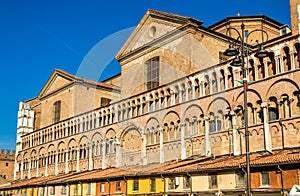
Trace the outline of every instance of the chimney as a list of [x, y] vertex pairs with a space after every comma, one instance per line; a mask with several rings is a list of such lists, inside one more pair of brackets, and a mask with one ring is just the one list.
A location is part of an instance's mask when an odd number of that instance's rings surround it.
[[290, 14], [292, 30], [292, 34], [295, 35], [299, 34], [300, 31], [299, 30], [300, 25], [299, 24], [300, 20], [299, 15], [300, 17], [300, 0], [290, 0]]

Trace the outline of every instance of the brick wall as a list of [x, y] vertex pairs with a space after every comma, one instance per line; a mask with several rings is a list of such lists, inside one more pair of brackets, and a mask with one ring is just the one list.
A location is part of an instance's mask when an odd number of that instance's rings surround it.
[[0, 153], [0, 176], [8, 180], [13, 180], [14, 174], [14, 165], [15, 151], [6, 150], [2, 150], [1, 148]]

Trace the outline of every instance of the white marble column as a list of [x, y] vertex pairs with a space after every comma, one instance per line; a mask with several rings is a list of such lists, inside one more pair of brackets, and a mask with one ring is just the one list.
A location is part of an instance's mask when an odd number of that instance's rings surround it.
[[181, 160], [186, 159], [186, 153], [185, 138], [185, 128], [186, 124], [184, 123], [180, 123], [181, 135]]
[[45, 156], [45, 176], [48, 176], [48, 156]]
[[294, 55], [294, 51], [290, 51], [290, 58], [291, 66], [291, 70], [294, 70], [295, 68], [295, 62]]
[[115, 140], [116, 152], [116, 167], [120, 167], [121, 165], [122, 152], [119, 140], [117, 140], [116, 142]]
[[32, 178], [31, 177], [31, 159], [29, 159], [28, 162], [28, 179]]
[[183, 93], [181, 89], [178, 90], [178, 95], [179, 103], [182, 103], [182, 95]]
[[204, 117], [205, 129], [205, 152], [206, 156], [210, 156], [211, 154], [211, 145], [210, 141], [209, 126], [209, 117], [207, 116]]
[[104, 141], [106, 140], [102, 141], [102, 169], [106, 169], [106, 163], [105, 165], [106, 157], [106, 141]]
[[175, 105], [176, 102], [175, 97], [175, 93], [173, 92], [171, 92], [171, 105]]
[[280, 61], [279, 56], [277, 56], [274, 58], [276, 67], [275, 66], [276, 74], [280, 73]]
[[162, 100], [161, 102], [162, 98], [159, 94], [158, 96], [158, 109], [162, 109]]
[[201, 81], [200, 83], [199, 90], [200, 94], [199, 92], [200, 97], [207, 95], [205, 93], [205, 88], [204, 81]]
[[147, 164], [147, 154], [146, 149], [147, 139], [146, 134], [143, 134], [142, 137], [142, 156], [141, 154], [142, 158], [142, 164], [145, 165]]
[[55, 153], [55, 175], [57, 175], [59, 173], [58, 168], [58, 153]]
[[93, 156], [92, 147], [90, 144], [88, 147], [88, 168], [89, 172], [91, 170], [93, 170]]
[[263, 120], [264, 134], [265, 146], [265, 150], [270, 151], [271, 153], [272, 149], [272, 140], [271, 133], [269, 129], [268, 119], [268, 115], [267, 111], [268, 103], [261, 103], [261, 106], [263, 110]]
[[227, 71], [225, 71], [224, 76], [224, 90], [228, 89], [228, 75]]
[[76, 158], [76, 172], [79, 172], [80, 170], [80, 158], [79, 160], [80, 156], [80, 150], [78, 147], [76, 150], [77, 155]]
[[280, 73], [282, 73], [286, 70], [284, 70], [284, 65], [283, 56], [279, 56], [280, 66], [281, 64], [280, 69]]
[[[195, 99], [196, 97], [196, 91], [195, 93], [196, 89], [196, 87], [193, 83], [191, 86], [192, 90], [192, 99]], [[186, 98], [186, 101], [188, 101], [188, 95]], [[188, 94], [188, 89], [187, 91], [187, 96]]]
[[39, 157], [37, 157], [36, 171], [36, 177], [40, 176], [39, 175]]
[[164, 157], [163, 142], [163, 128], [159, 128], [160, 138], [160, 163], [164, 163]]
[[65, 172], [66, 174], [69, 173], [68, 160], [69, 162], [69, 153], [70, 152], [66, 151], [65, 156]]
[[193, 92], [194, 85], [191, 84], [191, 87], [189, 87], [189, 84], [186, 84], [185, 94], [186, 96], [185, 95], [185, 100], [182, 100], [186, 102], [189, 101], [189, 88], [193, 89], [191, 90], [192, 94], [192, 97], [195, 96], [195, 88]]
[[241, 145], [240, 147], [240, 141], [241, 135], [239, 134], [238, 133], [236, 125], [237, 125], [236, 115], [234, 111], [230, 111], [229, 115], [231, 116], [232, 122], [232, 129], [233, 127], [232, 135], [233, 151], [233, 155], [236, 156], [241, 154], [242, 149], [240, 149]]
[[151, 98], [148, 98], [147, 102], [146, 100], [147, 113], [149, 113], [151, 109], [150, 106], [150, 100], [149, 99]]
[[14, 163], [15, 164], [14, 171], [14, 180], [17, 180], [17, 176], [18, 164], [16, 157]]

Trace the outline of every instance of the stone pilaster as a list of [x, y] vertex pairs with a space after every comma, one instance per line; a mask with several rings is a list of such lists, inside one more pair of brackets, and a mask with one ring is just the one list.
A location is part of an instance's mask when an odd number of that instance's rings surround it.
[[264, 134], [265, 146], [265, 150], [272, 151], [272, 140], [271, 133], [269, 129], [268, 119], [268, 115], [267, 111], [268, 103], [262, 103], [261, 106], [263, 110], [263, 120]]
[[79, 172], [80, 170], [80, 150], [78, 147], [76, 150], [76, 155], [77, 153], [76, 158], [76, 172]]
[[68, 164], [69, 158], [68, 154], [69, 155], [68, 151], [66, 151], [65, 156], [65, 173], [69, 173], [69, 169]]
[[106, 163], [105, 165], [106, 159], [106, 149], [105, 151], [106, 147], [106, 142], [105, 141], [106, 140], [102, 141], [102, 169], [106, 169]]
[[181, 123], [180, 125], [181, 133], [181, 158], [182, 160], [186, 158], [186, 153], [185, 138], [185, 128], [186, 124], [185, 123]]
[[45, 176], [48, 176], [48, 156], [45, 156]]
[[163, 128], [159, 128], [160, 138], [160, 163], [164, 163], [164, 158], [163, 143]]
[[55, 153], [55, 175], [57, 175], [59, 173], [58, 168], [58, 153]]
[[147, 154], [146, 150], [147, 138], [145, 134], [143, 134], [142, 137], [142, 156], [141, 154], [142, 158], [141, 156], [142, 160], [142, 164], [145, 165], [147, 164]]
[[93, 165], [94, 167], [93, 160], [93, 156], [92, 147], [90, 144], [88, 147], [88, 168], [89, 172], [91, 170], [93, 170]]
[[210, 156], [211, 154], [211, 145], [210, 141], [209, 126], [209, 117], [207, 116], [204, 117], [205, 131], [205, 152], [206, 156]]
[[116, 167], [120, 167], [121, 166], [122, 152], [119, 140], [117, 140], [116, 142], [115, 140], [116, 152], [116, 162], [115, 160], [116, 164]]
[[40, 176], [39, 175], [39, 157], [37, 157], [37, 161], [36, 170], [36, 177]]
[[31, 159], [29, 159], [28, 162], [28, 179], [32, 178], [31, 177]]

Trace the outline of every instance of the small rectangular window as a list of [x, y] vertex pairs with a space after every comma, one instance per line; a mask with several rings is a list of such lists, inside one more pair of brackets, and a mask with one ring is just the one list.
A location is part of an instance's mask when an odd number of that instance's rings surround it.
[[66, 195], [67, 193], [67, 188], [68, 187], [64, 186], [62, 187], [61, 188], [61, 195]]
[[170, 177], [168, 181], [168, 189], [170, 190], [174, 190], [176, 186], [175, 183], [175, 177]]
[[50, 189], [50, 195], [55, 195], [55, 187], [53, 185]]
[[261, 172], [261, 186], [270, 186], [270, 184], [269, 173], [267, 172]]
[[191, 177], [189, 176], [185, 176], [183, 179], [183, 188], [186, 189], [190, 189], [191, 187]]
[[56, 101], [53, 105], [53, 123], [55, 123], [59, 121], [60, 121], [61, 109], [61, 101]]
[[133, 189], [131, 190], [135, 191], [139, 191], [139, 180], [138, 179], [134, 179], [133, 184]]
[[9, 163], [6, 163], [6, 167], [8, 167]]
[[121, 181], [117, 181], [116, 184], [116, 192], [121, 192]]
[[155, 178], [151, 178], [151, 192], [156, 192], [156, 182]]
[[100, 189], [101, 193], [104, 193], [105, 191], [105, 183], [101, 183], [101, 185]]
[[208, 178], [209, 182], [209, 189], [217, 189], [218, 188], [217, 173], [213, 173], [209, 174]]
[[87, 195], [92, 194], [92, 183], [88, 183], [87, 186], [86, 193], [89, 194]]
[[79, 185], [80, 184], [76, 185], [75, 184], [74, 190], [74, 194], [77, 195], [78, 195], [79, 186], [78, 188]]
[[160, 70], [159, 65], [159, 57], [155, 57], [149, 60], [145, 63], [145, 79], [146, 89], [149, 90], [150, 90], [159, 86], [159, 74]]
[[236, 176], [236, 186], [239, 187], [244, 187], [245, 185], [245, 173], [237, 173]]

